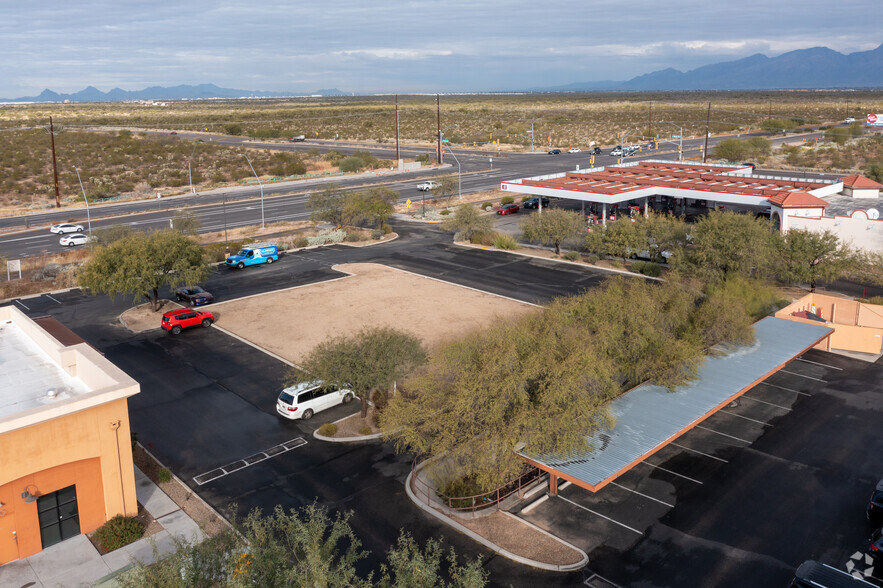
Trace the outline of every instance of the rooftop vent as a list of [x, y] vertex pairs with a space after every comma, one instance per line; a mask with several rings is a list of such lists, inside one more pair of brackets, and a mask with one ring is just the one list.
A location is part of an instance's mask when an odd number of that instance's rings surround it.
[[57, 390], [54, 388], [49, 388], [47, 392], [47, 397], [50, 398], [55, 398], [57, 395]]

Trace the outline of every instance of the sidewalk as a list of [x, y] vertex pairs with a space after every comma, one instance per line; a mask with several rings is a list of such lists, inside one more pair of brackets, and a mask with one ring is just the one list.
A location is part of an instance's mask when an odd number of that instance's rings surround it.
[[37, 588], [111, 587], [115, 585], [113, 578], [121, 571], [129, 568], [136, 560], [148, 564], [154, 562], [154, 544], [160, 557], [175, 551], [174, 538], [189, 541], [200, 541], [205, 537], [198, 525], [135, 466], [136, 498], [161, 526], [163, 530], [103, 556], [99, 554], [84, 533], [52, 546], [35, 555], [0, 566], [0, 586], [27, 586]]

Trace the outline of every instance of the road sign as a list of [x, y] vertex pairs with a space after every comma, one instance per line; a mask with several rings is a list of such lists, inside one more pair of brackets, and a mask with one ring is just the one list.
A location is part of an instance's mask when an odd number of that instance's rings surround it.
[[407, 208], [409, 209], [412, 203], [411, 199], [407, 199], [406, 204]]
[[681, 137], [681, 135], [672, 135], [671, 138], [678, 139], [682, 138]]
[[21, 273], [21, 260], [7, 260], [7, 280], [11, 280], [11, 273], [18, 272], [20, 280], [22, 276]]

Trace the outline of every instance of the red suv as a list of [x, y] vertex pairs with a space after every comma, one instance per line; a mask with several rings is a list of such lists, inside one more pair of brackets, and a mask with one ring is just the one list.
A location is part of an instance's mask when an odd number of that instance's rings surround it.
[[163, 314], [162, 318], [161, 327], [168, 332], [174, 335], [179, 335], [184, 328], [199, 326], [208, 327], [215, 321], [212, 313], [200, 311], [192, 309], [181, 309], [167, 312]]

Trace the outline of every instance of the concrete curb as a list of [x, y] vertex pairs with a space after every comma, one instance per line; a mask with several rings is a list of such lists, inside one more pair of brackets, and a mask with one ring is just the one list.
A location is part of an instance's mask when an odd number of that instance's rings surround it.
[[[374, 440], [382, 438], [383, 433], [374, 433], [374, 434], [340, 438], [330, 437], [319, 434], [318, 429], [312, 433], [315, 439], [333, 443], [342, 443], [366, 441]], [[354, 416], [350, 415], [332, 422], [332, 424], [336, 424]]]
[[[582, 560], [575, 564], [559, 565], [546, 563], [516, 555], [501, 547], [427, 505], [423, 504], [413, 493], [411, 489], [411, 480], [414, 473], [413, 470], [406, 479], [405, 486], [407, 494], [414, 504], [432, 516], [436, 518], [498, 554], [511, 560], [528, 566], [544, 570], [561, 572], [578, 570], [588, 564], [588, 556], [584, 551], [516, 517], [520, 521], [543, 532], [543, 533], [582, 554]], [[417, 467], [420, 469], [426, 464], [424, 463]]]
[[[393, 232], [391, 238], [384, 240], [377, 241], [360, 244], [348, 243], [346, 242], [336, 243], [336, 245], [343, 245], [354, 248], [361, 248], [373, 246], [380, 245], [391, 242], [396, 240], [400, 237], [397, 233]], [[298, 251], [297, 249], [292, 251]]]

